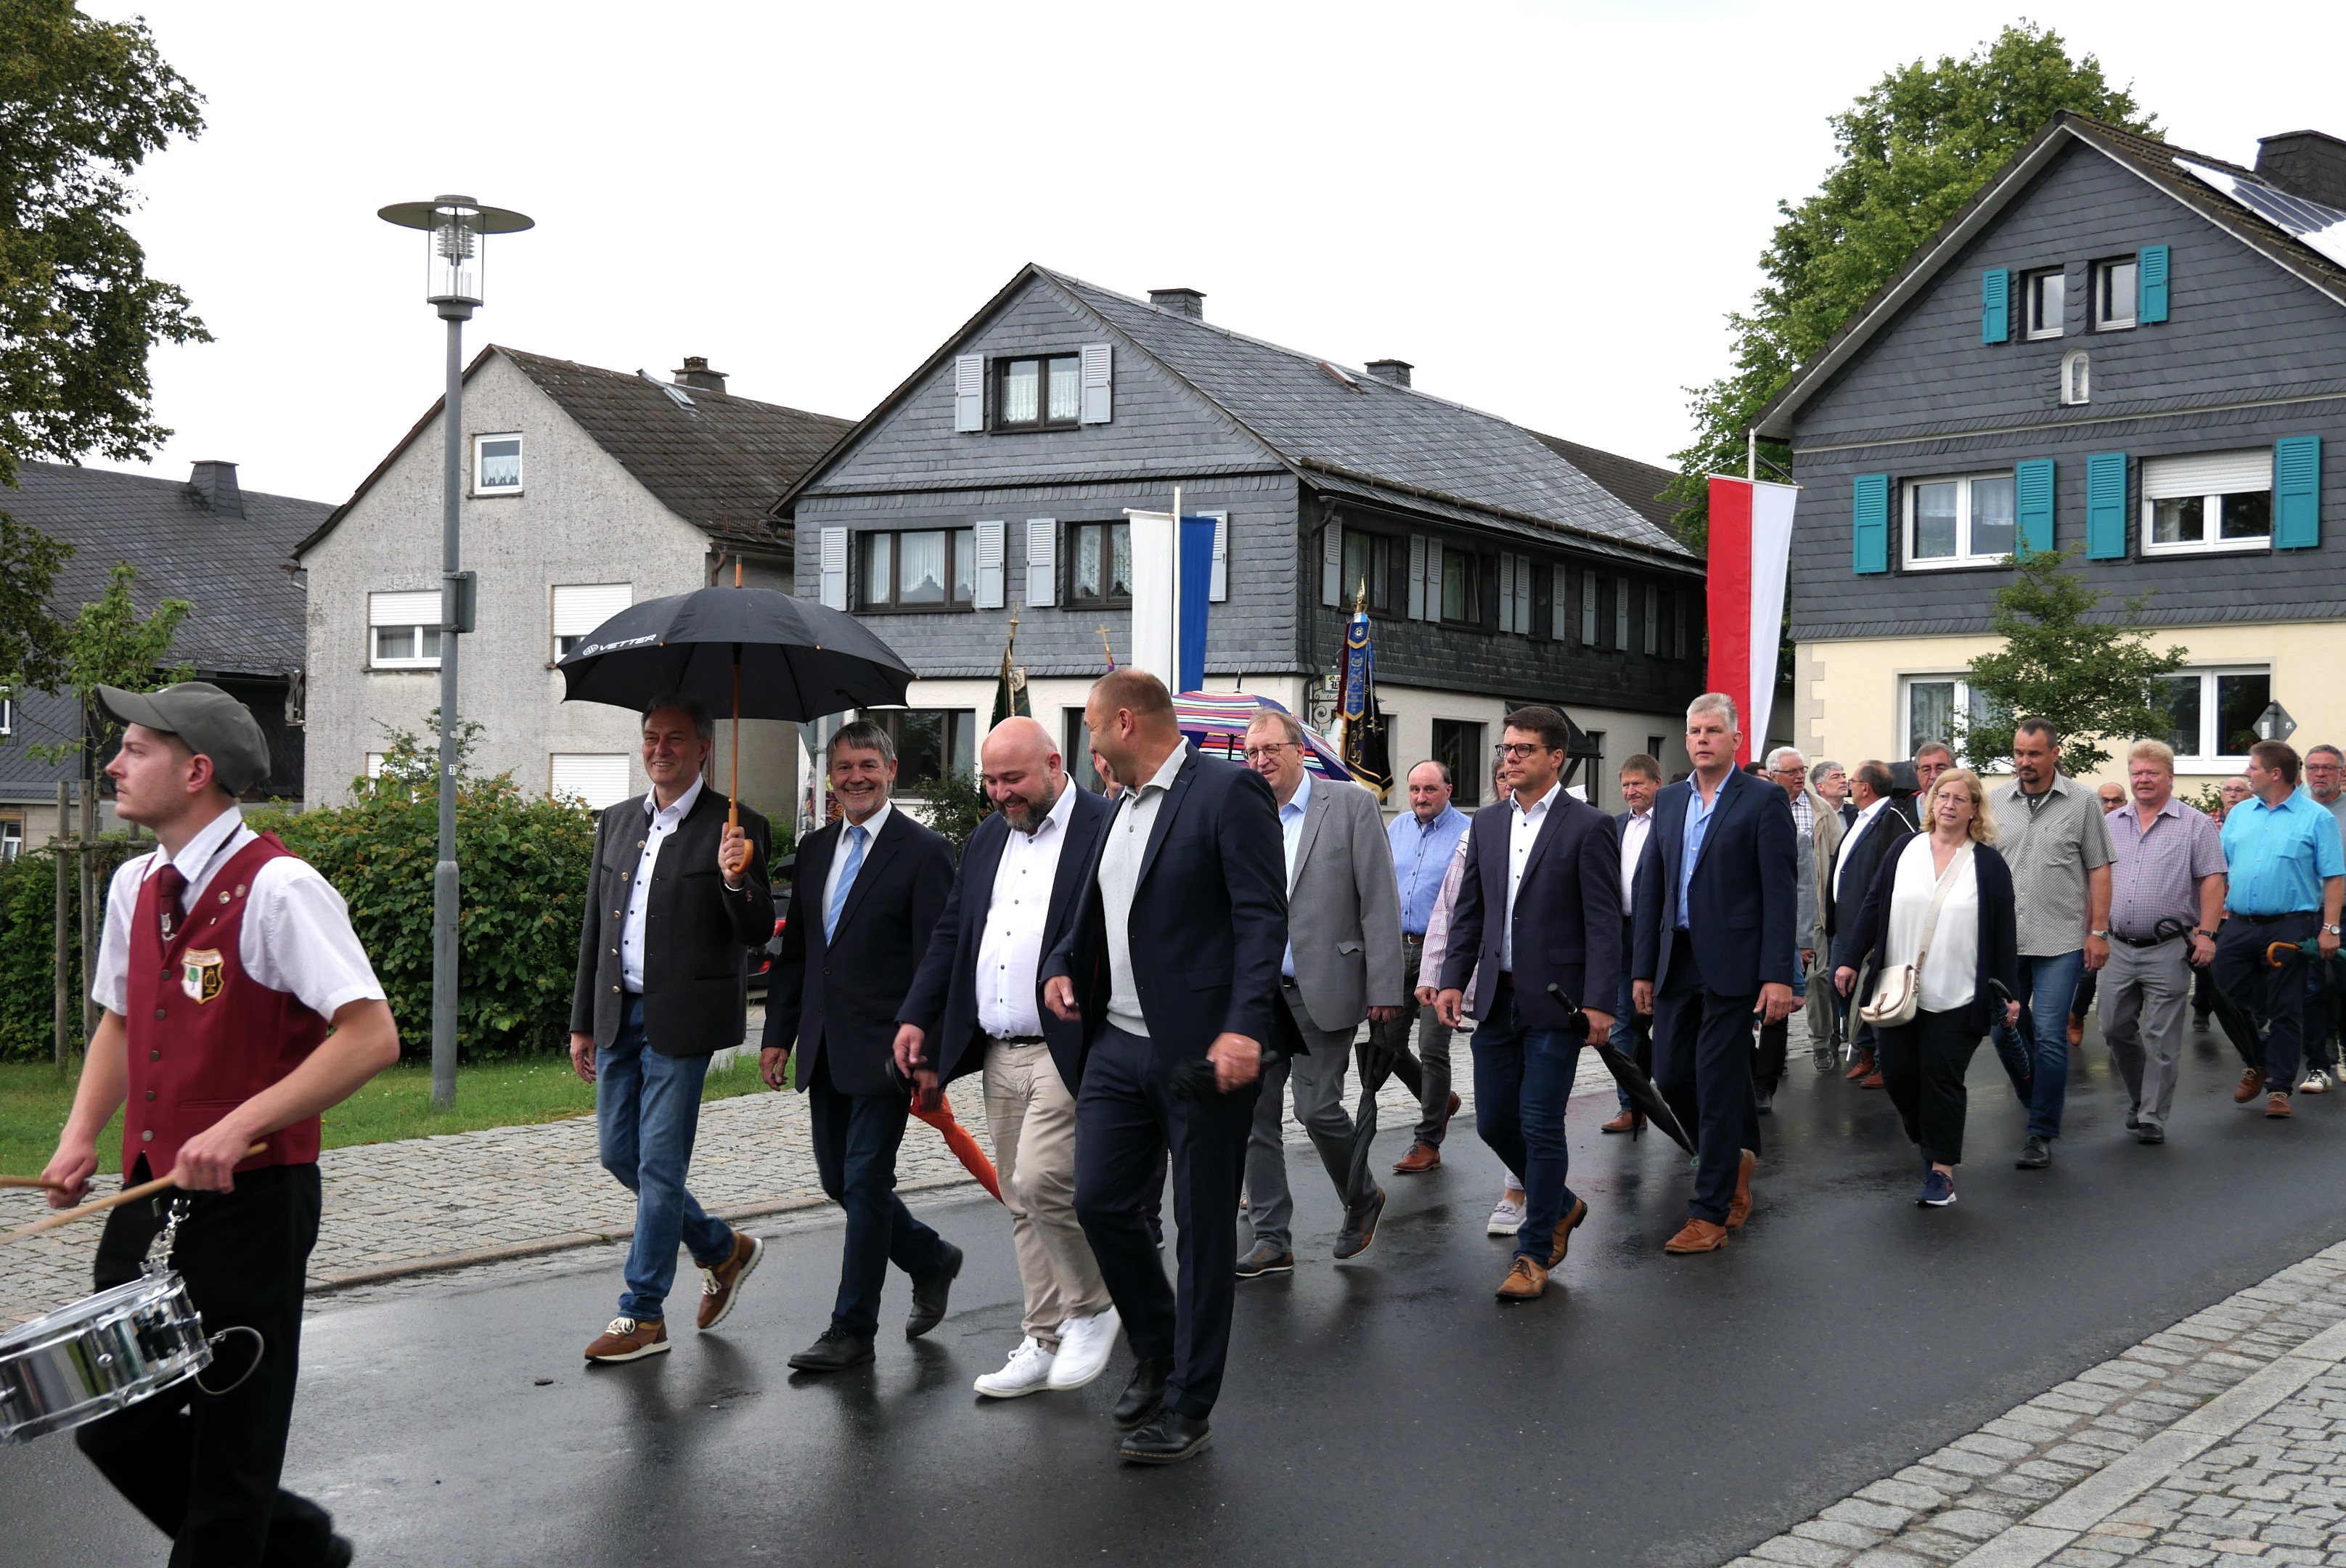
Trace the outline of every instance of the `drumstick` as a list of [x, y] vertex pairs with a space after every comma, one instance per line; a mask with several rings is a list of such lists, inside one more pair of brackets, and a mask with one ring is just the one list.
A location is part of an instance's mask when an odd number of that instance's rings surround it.
[[38, 1177], [0, 1176], [0, 1189], [61, 1189], [66, 1184], [50, 1181]]
[[[165, 1176], [124, 1190], [111, 1196], [87, 1203], [0, 1235], [0, 1247], [152, 1195], [175, 1185], [171, 1176]], [[245, 1157], [250, 1158], [265, 1152], [267, 1145], [257, 1142], [246, 1150]]]

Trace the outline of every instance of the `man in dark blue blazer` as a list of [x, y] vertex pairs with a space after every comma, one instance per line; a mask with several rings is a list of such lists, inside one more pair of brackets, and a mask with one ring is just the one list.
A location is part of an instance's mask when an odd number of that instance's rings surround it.
[[1678, 1254], [1713, 1251], [1748, 1217], [1760, 1134], [1749, 1063], [1751, 1017], [1756, 1009], [1771, 1023], [1788, 1018], [1794, 1006], [1797, 845], [1794, 821], [1783, 789], [1735, 768], [1740, 728], [1732, 698], [1713, 692], [1698, 697], [1688, 708], [1687, 739], [1693, 776], [1660, 791], [1651, 844], [1638, 869], [1635, 899], [1634, 997], [1638, 1009], [1655, 1013], [1655, 1080], [1683, 1124], [1698, 1127], [1698, 1170], [1688, 1220], [1665, 1248]]
[[1107, 802], [1073, 784], [1048, 732], [1032, 718], [1016, 716], [997, 724], [980, 747], [980, 772], [994, 810], [976, 828], [962, 855], [958, 875], [914, 981], [899, 1011], [895, 1049], [899, 1068], [926, 1094], [938, 1083], [979, 1072], [1003, 1199], [1009, 1211], [1024, 1300], [1023, 1336], [1005, 1366], [977, 1378], [974, 1390], [994, 1400], [1083, 1387], [1106, 1369], [1119, 1319], [1075, 1210], [1076, 1087], [1082, 1065], [1083, 1027], [1053, 1015], [1041, 1003], [1040, 967], [1045, 957], [1071, 932], [1110, 811]]
[[770, 984], [760, 1067], [770, 1087], [783, 1088], [795, 1046], [795, 1087], [809, 1093], [811, 1140], [823, 1191], [847, 1212], [842, 1277], [830, 1327], [790, 1364], [802, 1372], [832, 1372], [872, 1359], [879, 1304], [890, 1262], [908, 1272], [914, 1287], [906, 1338], [918, 1338], [941, 1322], [963, 1254], [911, 1214], [895, 1193], [895, 1161], [910, 1110], [910, 1089], [894, 1069], [895, 1017], [951, 891], [954, 860], [949, 841], [892, 807], [889, 798], [897, 766], [893, 741], [875, 724], [861, 720], [844, 726], [830, 742], [827, 773], [844, 816], [807, 836], [797, 852], [790, 911]]
[[[1588, 1207], [1569, 1190], [1566, 1114], [1582, 1045], [1609, 1033], [1621, 964], [1621, 870], [1618, 829], [1607, 815], [1564, 792], [1559, 775], [1568, 749], [1569, 726], [1555, 708], [1529, 706], [1506, 716], [1502, 765], [1512, 796], [1475, 812], [1469, 830], [1467, 856], [1454, 910], [1436, 1004], [1442, 1023], [1459, 1027], [1470, 975], [1477, 986], [1471, 1011], [1479, 1023], [1472, 1037], [1477, 1134], [1525, 1184], [1525, 1216], [1500, 1300], [1523, 1302], [1540, 1297]], [[1586, 1033], [1571, 1030], [1567, 1002], [1578, 1003], [1586, 1016]]]
[[[1137, 1362], [1113, 1414], [1127, 1461], [1169, 1463], [1203, 1451], [1226, 1363], [1236, 1266], [1235, 1215], [1265, 1044], [1272, 1040], [1287, 934], [1284, 851], [1271, 789], [1251, 770], [1196, 755], [1183, 739], [1165, 686], [1144, 670], [1118, 669], [1094, 686], [1085, 711], [1092, 745], [1124, 788], [1090, 878], [1079, 921], [1045, 963], [1046, 1002], [1061, 1019], [1083, 1022], [1086, 1048], [1079, 1093], [1076, 1205]], [[1169, 1151], [1178, 1228], [1178, 1292], [1168, 1287], [1148, 1222]]]

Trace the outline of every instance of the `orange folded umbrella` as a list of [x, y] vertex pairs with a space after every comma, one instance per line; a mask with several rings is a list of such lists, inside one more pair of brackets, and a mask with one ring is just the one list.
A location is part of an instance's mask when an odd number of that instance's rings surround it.
[[912, 1111], [913, 1116], [937, 1129], [960, 1162], [998, 1201], [1002, 1201], [998, 1175], [991, 1160], [969, 1131], [956, 1120], [948, 1099], [941, 1095], [935, 1110], [923, 1111], [915, 1095]]

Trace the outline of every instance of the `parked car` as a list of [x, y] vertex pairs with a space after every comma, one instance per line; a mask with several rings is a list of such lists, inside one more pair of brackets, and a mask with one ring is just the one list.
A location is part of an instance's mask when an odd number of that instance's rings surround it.
[[761, 994], [766, 991], [773, 966], [780, 954], [791, 897], [790, 882], [794, 867], [795, 855], [784, 856], [777, 865], [773, 896], [777, 911], [770, 938], [752, 957], [749, 967], [747, 988], [750, 994]]

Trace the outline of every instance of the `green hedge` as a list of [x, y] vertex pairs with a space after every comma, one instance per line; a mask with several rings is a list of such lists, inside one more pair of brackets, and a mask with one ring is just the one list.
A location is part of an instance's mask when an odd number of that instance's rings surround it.
[[[0, 867], [0, 1061], [54, 1060], [54, 928], [56, 856], [46, 848], [29, 850]], [[126, 857], [152, 849], [152, 840], [135, 844], [124, 835], [101, 838], [97, 850], [99, 917], [102, 923], [105, 896], [113, 873]], [[79, 994], [80, 956], [77, 878], [69, 860], [67, 944], [69, 972], [76, 999]]]

